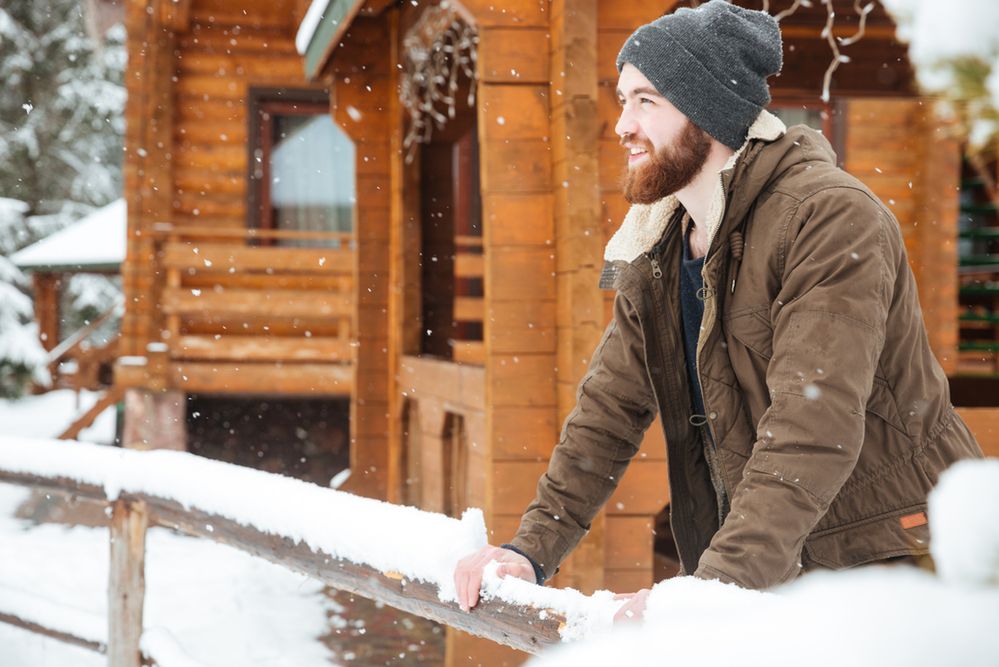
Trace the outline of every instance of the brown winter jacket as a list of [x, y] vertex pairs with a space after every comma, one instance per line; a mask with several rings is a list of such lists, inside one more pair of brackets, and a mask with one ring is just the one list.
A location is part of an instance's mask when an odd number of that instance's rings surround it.
[[661, 413], [667, 444], [672, 528], [684, 572], [761, 590], [789, 580], [808, 567], [845, 568], [892, 557], [927, 553], [926, 497], [942, 470], [957, 459], [982, 456], [977, 443], [951, 405], [946, 377], [930, 351], [898, 223], [880, 201], [860, 182], [835, 166], [835, 156], [823, 136], [801, 125], [790, 129], [765, 111], [750, 129], [750, 137], [722, 173], [708, 225], [711, 240], [703, 269], [704, 312], [696, 360], [707, 415], [693, 415], [680, 324], [679, 273], [682, 210], [672, 196], [650, 206], [634, 206], [607, 247], [604, 281], [617, 289], [613, 316], [578, 389], [577, 401], [512, 545], [533, 558], [549, 577], [586, 532], [594, 515], [611, 495], [657, 412]]

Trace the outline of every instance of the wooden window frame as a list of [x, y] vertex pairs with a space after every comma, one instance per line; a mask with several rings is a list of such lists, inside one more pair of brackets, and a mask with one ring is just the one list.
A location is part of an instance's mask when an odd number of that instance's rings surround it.
[[[274, 229], [273, 208], [270, 201], [270, 167], [269, 158], [273, 145], [273, 128], [272, 119], [274, 114], [295, 115], [316, 115], [320, 113], [329, 115], [331, 111], [329, 89], [301, 88], [250, 88], [248, 95], [248, 118], [247, 203], [247, 216], [246, 225], [249, 229]], [[257, 168], [256, 156], [257, 150], [261, 151], [260, 173]]]

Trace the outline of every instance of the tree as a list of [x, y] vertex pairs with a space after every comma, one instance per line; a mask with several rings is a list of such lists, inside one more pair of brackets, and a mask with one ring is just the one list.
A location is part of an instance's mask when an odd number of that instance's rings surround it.
[[33, 310], [31, 301], [23, 291], [27, 283], [25, 275], [5, 257], [17, 248], [24, 233], [24, 214], [27, 210], [27, 204], [13, 199], [0, 198], [0, 397], [6, 398], [19, 395], [28, 381], [45, 382], [47, 378], [46, 363], [46, 353], [39, 343], [37, 324], [32, 321]]
[[918, 85], [923, 91], [940, 99], [939, 110], [946, 116], [952, 118], [962, 139], [966, 141], [969, 162], [975, 167], [994, 201], [999, 205], [999, 193], [996, 188], [995, 176], [986, 165], [995, 160], [999, 135], [999, 4], [994, 0], [880, 0], [898, 25], [898, 39], [909, 43], [909, 57], [916, 71]]
[[[0, 98], [0, 241], [0, 396], [19, 395], [29, 380], [44, 377], [44, 352], [38, 343], [26, 276], [5, 257], [121, 196], [125, 92], [123, 84], [126, 56], [124, 27], [119, 25], [110, 29], [99, 44], [87, 36], [81, 0], [49, 0], [45, 2], [17, 2], [0, 4], [0, 82], [4, 91]], [[72, 326], [108, 308], [117, 299], [115, 283], [102, 277], [77, 276], [69, 281], [66, 318]]]
[[80, 0], [51, 0], [47, 2], [16, 2], [0, 7], [0, 76], [5, 92], [0, 98], [0, 160], [5, 167], [0, 174], [0, 194], [29, 204], [28, 217], [50, 216], [33, 222], [32, 227], [42, 234], [118, 197], [121, 191], [121, 167], [123, 146], [125, 89], [122, 84], [126, 57], [123, 26], [109, 29], [105, 44], [97, 45], [86, 36]]

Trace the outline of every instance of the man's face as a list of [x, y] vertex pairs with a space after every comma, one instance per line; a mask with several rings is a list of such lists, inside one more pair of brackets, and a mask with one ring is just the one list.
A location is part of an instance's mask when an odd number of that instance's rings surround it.
[[710, 136], [695, 125], [663, 96], [659, 94], [643, 74], [631, 64], [625, 64], [621, 72], [617, 91], [621, 114], [615, 128], [623, 146], [628, 150], [628, 169], [624, 186], [625, 198], [632, 203], [650, 204], [683, 188], [701, 171], [711, 149]]

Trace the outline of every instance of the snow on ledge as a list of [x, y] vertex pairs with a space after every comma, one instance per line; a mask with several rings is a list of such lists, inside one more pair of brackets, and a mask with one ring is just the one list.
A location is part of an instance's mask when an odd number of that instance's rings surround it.
[[270, 534], [286, 537], [329, 555], [438, 585], [441, 600], [456, 600], [452, 574], [458, 559], [486, 544], [486, 532], [481, 509], [468, 509], [460, 521], [441, 515], [339, 492], [299, 480], [199, 457], [185, 452], [161, 450], [139, 451], [68, 441], [0, 437], [0, 469], [50, 478], [64, 478], [102, 487], [110, 501], [125, 491], [175, 501], [186, 509], [197, 508]]
[[[278, 475], [169, 450], [140, 451], [68, 441], [0, 437], [0, 470], [49, 478], [64, 478], [103, 488], [109, 501], [124, 493], [135, 493], [177, 502], [186, 509], [196, 508], [269, 534], [287, 538], [338, 558], [436, 585], [441, 602], [456, 601], [453, 574], [457, 561], [486, 544], [486, 530], [481, 509], [467, 509], [460, 520], [410, 507], [389, 504]], [[497, 578], [493, 569], [485, 575], [483, 597], [536, 607], [541, 618], [550, 612], [566, 617], [562, 639], [578, 638], [595, 629], [609, 627], [619, 604], [607, 590], [590, 597], [571, 589], [550, 589], [519, 580]]]
[[319, 24], [324, 14], [333, 0], [312, 0], [311, 4], [304, 17], [295, 38], [296, 49], [301, 56], [305, 54]]

